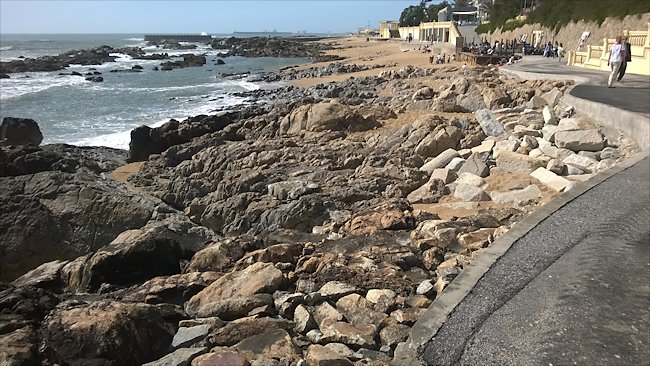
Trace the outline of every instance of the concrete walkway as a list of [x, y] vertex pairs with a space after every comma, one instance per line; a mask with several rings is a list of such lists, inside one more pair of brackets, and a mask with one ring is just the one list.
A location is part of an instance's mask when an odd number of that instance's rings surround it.
[[[650, 159], [646, 153], [650, 141], [645, 140], [645, 152], [577, 186], [535, 212], [497, 240], [451, 283], [413, 327], [409, 341], [396, 351], [395, 363], [405, 365], [425, 364], [432, 365], [649, 365], [650, 353]], [[627, 88], [606, 89], [607, 93], [597, 93], [606, 81], [606, 72], [575, 70], [540, 57], [511, 66], [511, 71], [525, 77], [562, 78], [568, 73], [584, 82], [569, 93], [584, 106], [603, 109], [614, 126], [622, 120], [614, 118], [621, 113], [638, 126], [647, 126], [650, 100], [650, 81], [648, 77], [626, 75]], [[621, 91], [629, 98], [624, 105], [613, 106], [618, 100], [614, 93]]]

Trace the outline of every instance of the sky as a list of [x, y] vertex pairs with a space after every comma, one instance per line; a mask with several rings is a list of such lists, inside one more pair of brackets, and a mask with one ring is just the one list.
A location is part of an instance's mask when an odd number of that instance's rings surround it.
[[419, 0], [292, 0], [288, 1], [264, 0], [205, 0], [201, 1], [157, 0], [127, 0], [113, 1], [91, 0], [0, 0], [0, 34], [21, 33], [197, 33], [205, 32], [212, 34], [240, 31], [262, 31], [328, 33], [343, 33], [354, 32], [359, 28], [371, 26], [377, 28], [380, 20], [398, 20], [403, 8], [419, 4]]

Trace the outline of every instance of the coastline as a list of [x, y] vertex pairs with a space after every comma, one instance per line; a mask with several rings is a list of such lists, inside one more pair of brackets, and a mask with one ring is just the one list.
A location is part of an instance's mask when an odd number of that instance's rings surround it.
[[[14, 235], [25, 227], [32, 236], [5, 236], [2, 241], [19, 244], [2, 262], [12, 264], [2, 275], [14, 283], [1, 288], [29, 299], [47, 297], [41, 315], [15, 313], [30, 326], [21, 328], [24, 343], [38, 354], [38, 329], [46, 330], [48, 347], [63, 360], [85, 360], [96, 356], [84, 352], [101, 344], [111, 349], [112, 361], [127, 363], [123, 356], [142, 363], [190, 352], [196, 364], [233, 357], [246, 362], [293, 362], [335, 359], [343, 365], [362, 360], [387, 363], [429, 304], [500, 236], [548, 201], [625, 158], [636, 148], [618, 135], [607, 135], [560, 100], [572, 83], [557, 81], [521, 81], [504, 77], [495, 66], [463, 70], [458, 63], [434, 65], [413, 44], [365, 42], [363, 38], [326, 40], [336, 47], [327, 53], [348, 57], [341, 63], [381, 67], [289, 81], [290, 87], [242, 93], [271, 101], [137, 131], [127, 165], [122, 155], [105, 165], [103, 155], [78, 155], [94, 148], [53, 151], [48, 146], [7, 148], [0, 199], [13, 221], [4, 223]], [[331, 62], [282, 70], [325, 72]], [[151, 339], [133, 334], [133, 326], [153, 330]], [[29, 223], [33, 216], [44, 226]]]

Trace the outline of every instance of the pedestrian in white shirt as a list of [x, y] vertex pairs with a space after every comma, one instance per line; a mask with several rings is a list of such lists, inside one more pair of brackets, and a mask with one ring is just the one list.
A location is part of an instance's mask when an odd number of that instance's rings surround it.
[[610, 56], [608, 61], [608, 65], [612, 69], [608, 81], [608, 87], [614, 89], [613, 82], [618, 74], [621, 64], [625, 56], [625, 51], [623, 47], [622, 40], [622, 36], [618, 35], [616, 39], [616, 43], [612, 45], [610, 52]]

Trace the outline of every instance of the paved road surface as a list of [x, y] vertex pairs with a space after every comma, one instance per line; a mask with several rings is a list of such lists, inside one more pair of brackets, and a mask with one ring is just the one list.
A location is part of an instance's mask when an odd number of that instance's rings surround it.
[[650, 160], [645, 158], [630, 168], [612, 176], [558, 210], [521, 238], [499, 259], [458, 306], [431, 341], [427, 343], [421, 357], [430, 365], [649, 365], [650, 354]]
[[626, 74], [621, 82], [617, 82], [614, 89], [607, 88], [608, 72], [588, 69], [583, 69], [560, 64], [557, 60], [544, 58], [543, 56], [525, 56], [523, 62], [511, 65], [503, 66], [513, 70], [545, 74], [580, 76], [590, 80], [585, 83], [574, 87], [570, 94], [577, 97], [611, 105], [616, 107], [650, 116], [650, 76], [645, 76], [630, 74]]

